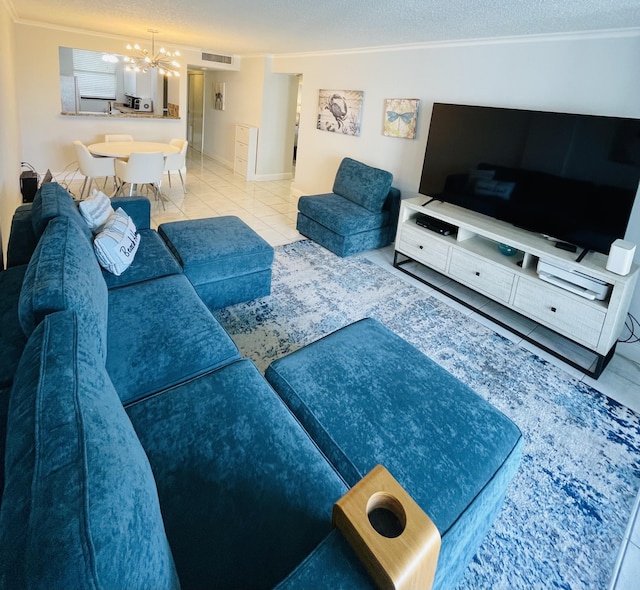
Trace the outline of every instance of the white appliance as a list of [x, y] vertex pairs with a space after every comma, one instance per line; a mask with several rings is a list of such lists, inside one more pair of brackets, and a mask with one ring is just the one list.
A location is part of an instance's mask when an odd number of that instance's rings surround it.
[[636, 245], [629, 241], [621, 239], [616, 239], [611, 245], [608, 259], [606, 265], [606, 269], [617, 274], [626, 275], [630, 272], [633, 262], [634, 256], [636, 249]]
[[136, 98], [134, 101], [134, 109], [139, 111], [148, 112], [153, 110], [152, 102], [152, 98]]
[[574, 269], [566, 269], [539, 259], [537, 267], [537, 272], [540, 279], [588, 299], [593, 300], [602, 300], [606, 299], [611, 289], [611, 285], [599, 279], [590, 276]]

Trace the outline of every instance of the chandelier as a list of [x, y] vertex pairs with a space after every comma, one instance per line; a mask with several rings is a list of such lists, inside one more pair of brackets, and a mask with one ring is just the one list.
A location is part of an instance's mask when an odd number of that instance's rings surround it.
[[181, 56], [179, 51], [171, 52], [166, 51], [162, 46], [156, 54], [155, 48], [155, 34], [159, 31], [152, 29], [148, 29], [152, 37], [152, 47], [150, 53], [147, 49], [143, 49], [137, 44], [132, 46], [129, 44], [125, 47], [130, 51], [136, 51], [138, 55], [128, 56], [124, 57], [124, 62], [128, 64], [124, 69], [128, 71], [143, 72], [148, 72], [150, 68], [156, 68], [160, 74], [168, 77], [179, 76], [179, 70], [180, 64], [173, 58]]

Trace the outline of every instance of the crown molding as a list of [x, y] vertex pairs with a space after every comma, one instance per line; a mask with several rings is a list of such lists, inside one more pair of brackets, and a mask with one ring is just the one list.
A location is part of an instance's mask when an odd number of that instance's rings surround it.
[[563, 41], [580, 41], [598, 39], [606, 39], [640, 37], [640, 27], [628, 28], [557, 33], [494, 37], [452, 40], [432, 41], [417, 43], [366, 47], [335, 50], [296, 52], [271, 54], [277, 58], [324, 57], [334, 55], [342, 55], [399, 51], [406, 51], [476, 46], [517, 44], [526, 43], [543, 43]]
[[[14, 21], [17, 24], [36, 27], [51, 30], [55, 30], [67, 33], [121, 41], [124, 42], [138, 41], [141, 43], [149, 42], [150, 38], [147, 36], [126, 36], [94, 31], [87, 29], [82, 29], [42, 22], [16, 18]], [[166, 44], [183, 51], [190, 51], [201, 52], [201, 48], [182, 45], [167, 41]], [[4, 2], [11, 2], [11, 0], [0, 0]], [[220, 50], [216, 53], [222, 53]]]

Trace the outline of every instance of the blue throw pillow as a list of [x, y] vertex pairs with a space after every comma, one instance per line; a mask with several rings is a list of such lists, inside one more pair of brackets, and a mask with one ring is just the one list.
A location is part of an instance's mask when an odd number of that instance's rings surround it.
[[79, 588], [108, 589], [177, 589], [179, 585], [160, 510], [155, 482], [145, 453], [110, 381], [101, 358], [96, 355], [74, 312], [59, 312], [46, 317], [30, 338], [17, 371], [9, 405], [6, 453], [6, 484], [0, 515], [0, 587], [8, 589], [40, 588], [49, 590]]
[[333, 188], [333, 192], [371, 211], [376, 213], [381, 211], [389, 193], [393, 179], [392, 173], [366, 165], [350, 158], [344, 158], [341, 163], [337, 172]]

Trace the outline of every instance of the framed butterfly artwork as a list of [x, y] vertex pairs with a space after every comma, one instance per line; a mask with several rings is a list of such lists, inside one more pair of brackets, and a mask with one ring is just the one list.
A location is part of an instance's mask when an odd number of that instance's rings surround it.
[[419, 99], [395, 99], [385, 99], [383, 135], [387, 136], [410, 139], [415, 139], [416, 135]]

